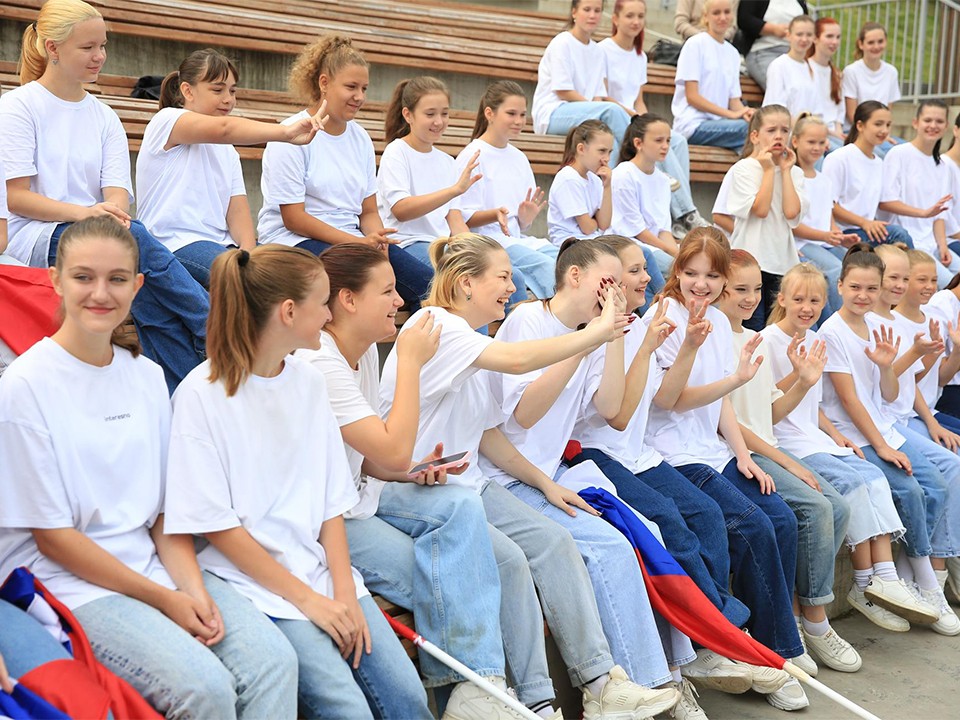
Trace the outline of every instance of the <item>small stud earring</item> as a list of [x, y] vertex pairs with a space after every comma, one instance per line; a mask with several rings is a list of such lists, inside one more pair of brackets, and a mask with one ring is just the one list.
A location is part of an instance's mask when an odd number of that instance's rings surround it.
[[55, 59], [52, 60], [52, 64], [54, 65], [58, 65], [59, 61], [59, 60], [55, 58]]
[[472, 297], [472, 294], [467, 294], [466, 297], [466, 299], [468, 302], [471, 301]]

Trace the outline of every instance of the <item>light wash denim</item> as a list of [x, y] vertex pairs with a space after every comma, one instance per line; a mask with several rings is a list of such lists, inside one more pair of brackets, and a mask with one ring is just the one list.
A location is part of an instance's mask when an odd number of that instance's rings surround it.
[[[345, 520], [352, 564], [361, 574], [368, 589], [413, 612], [418, 632], [430, 641], [482, 676], [504, 676], [504, 659], [498, 618], [501, 605], [500, 584], [481, 499], [474, 491], [458, 486], [427, 487], [412, 483], [390, 482], [383, 487], [377, 515], [366, 519]], [[420, 652], [420, 670], [427, 688], [460, 682], [465, 679], [425, 652]]]
[[341, 657], [337, 646], [329, 635], [310, 621], [302, 620], [278, 619], [274, 622], [295, 650], [299, 667], [299, 686], [300, 716], [308, 718], [354, 719], [377, 718], [432, 719], [423, 685], [412, 662], [372, 597], [366, 596], [359, 601], [370, 631], [372, 652], [363, 654], [358, 668], [354, 670], [349, 661]]
[[906, 529], [903, 539], [906, 553], [911, 557], [926, 557], [932, 554], [931, 538], [944, 513], [947, 493], [947, 482], [939, 471], [909, 439], [898, 449], [909, 458], [913, 474], [909, 474], [896, 466], [881, 459], [870, 445], [860, 447], [866, 459], [880, 469], [886, 477], [899, 515]]
[[[904, 243], [909, 249], [914, 247], [913, 240], [908, 231], [901, 226], [892, 224], [886, 226], [888, 236], [880, 242], [873, 241], [863, 228], [853, 227], [844, 230], [845, 233], [856, 234], [861, 242], [865, 242], [873, 246], [883, 244]], [[847, 247], [835, 247], [828, 250], [841, 260], [843, 259], [847, 251]]]
[[932, 556], [940, 558], [957, 557], [960, 553], [960, 456], [931, 439], [923, 422], [918, 418], [912, 418], [907, 425], [897, 424], [897, 430], [930, 461], [940, 472], [947, 485], [942, 518], [931, 534]]
[[671, 193], [671, 217], [675, 220], [698, 209], [693, 201], [690, 180], [690, 165], [688, 141], [680, 132], [671, 132], [670, 149], [664, 160], [656, 164], [661, 171], [677, 180], [680, 184], [680, 188]]
[[[139, 247], [139, 270], [144, 276], [144, 282], [133, 301], [131, 313], [137, 329], [144, 355], [159, 364], [163, 369], [168, 388], [171, 394], [182, 379], [197, 365], [205, 359], [206, 322], [209, 311], [209, 297], [205, 289], [197, 283], [164, 245], [153, 237], [139, 221], [131, 221], [130, 230]], [[71, 223], [62, 223], [56, 227], [51, 237], [48, 260], [50, 266], [54, 265], [60, 237]]]
[[[807, 606], [820, 606], [828, 604], [835, 598], [833, 593], [835, 558], [843, 544], [850, 516], [850, 507], [839, 492], [815, 472], [811, 470], [821, 486], [821, 492], [817, 492], [798, 477], [765, 456], [755, 453], [751, 456], [757, 464], [772, 477], [778, 493], [796, 515], [798, 540], [796, 590], [800, 603]], [[783, 450], [782, 453], [802, 464], [801, 460]]]
[[789, 46], [785, 44], [779, 44], [772, 47], [762, 48], [758, 50], [750, 50], [745, 57], [745, 65], [749, 76], [755, 80], [762, 90], [766, 91], [766, 82], [767, 72], [770, 65], [775, 59], [788, 52]]
[[847, 527], [846, 542], [851, 548], [880, 535], [891, 534], [895, 540], [903, 536], [904, 528], [896, 509], [887, 480], [879, 468], [854, 454], [839, 456], [820, 452], [802, 458], [803, 464], [823, 478], [844, 497], [850, 508], [850, 520]]
[[0, 599], [0, 654], [3, 658], [10, 676], [15, 679], [22, 677], [35, 668], [55, 660], [68, 659], [72, 657], [60, 643], [56, 641], [44, 627], [32, 617], [15, 606]]
[[174, 255], [196, 281], [202, 285], [205, 289], [209, 290], [210, 269], [214, 260], [226, 250], [238, 246], [226, 246], [219, 243], [207, 240], [198, 240], [173, 251]]
[[560, 249], [552, 244], [535, 250], [520, 243], [516, 243], [506, 248], [507, 253], [511, 260], [515, 275], [519, 272], [523, 280], [523, 284], [517, 284], [517, 292], [523, 290], [525, 296], [528, 287], [538, 299], [549, 299], [555, 294], [556, 274], [556, 259]]
[[204, 584], [219, 609], [226, 629], [224, 639], [208, 649], [156, 609], [130, 597], [117, 594], [92, 601], [75, 609], [74, 614], [85, 630], [97, 659], [111, 671], [129, 683], [160, 713], [170, 718], [205, 720], [209, 718], [297, 718], [296, 692], [297, 662], [291, 646], [270, 620], [223, 580], [204, 571]]
[[737, 627], [745, 626], [750, 616], [750, 610], [729, 592], [730, 564], [729, 548], [723, 513], [716, 503], [665, 462], [635, 475], [616, 460], [597, 449], [584, 448], [580, 454], [569, 461], [572, 466], [591, 459], [615, 486], [619, 497], [658, 526], [666, 548], [711, 602]]
[[735, 460], [730, 460], [722, 474], [705, 464], [692, 464], [676, 467], [680, 473], [717, 503], [724, 515], [730, 552], [733, 592], [752, 612], [748, 627], [756, 639], [785, 658], [797, 657], [803, 652], [792, 609], [793, 586], [796, 574], [797, 540], [797, 520], [793, 512], [777, 494], [763, 495], [756, 481], [745, 477], [738, 471]]
[[838, 284], [842, 262], [831, 250], [814, 243], [808, 243], [799, 250], [803, 260], [808, 261], [820, 270], [826, 276], [827, 292], [827, 297], [825, 305], [818, 321], [820, 325], [843, 305], [839, 295]]
[[902, 144], [906, 142], [906, 140], [897, 136], [891, 136], [878, 146], [874, 147], [874, 154], [882, 160], [888, 152], [897, 144]]
[[619, 105], [613, 102], [597, 101], [581, 101], [579, 102], [565, 102], [557, 107], [551, 114], [546, 134], [555, 135], [566, 135], [570, 129], [576, 127], [586, 120], [591, 119], [598, 119], [607, 125], [613, 134], [614, 141], [609, 164], [611, 168], [616, 166], [619, 158], [619, 148], [631, 119], [630, 115]]
[[704, 120], [687, 139], [689, 145], [701, 145], [725, 148], [738, 153], [742, 151], [747, 138], [749, 123], [743, 119], [731, 119], [724, 118], [713, 120]]

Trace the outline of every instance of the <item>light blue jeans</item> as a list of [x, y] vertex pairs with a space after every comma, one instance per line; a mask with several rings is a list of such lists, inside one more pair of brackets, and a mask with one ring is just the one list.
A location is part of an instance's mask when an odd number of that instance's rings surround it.
[[827, 290], [827, 300], [818, 322], [820, 325], [836, 311], [840, 309], [842, 302], [839, 295], [838, 284], [842, 262], [832, 251], [815, 243], [808, 243], [799, 250], [803, 260], [808, 261], [820, 270], [826, 276]]
[[[489, 538], [482, 502], [476, 492], [457, 486], [426, 487], [412, 483], [392, 482], [383, 487], [377, 515], [366, 519], [349, 519], [345, 521], [352, 564], [362, 575], [368, 589], [413, 612], [418, 630], [423, 636], [482, 676], [505, 676], [499, 617], [501, 601], [497, 566]], [[427, 688], [460, 682], [465, 679], [428, 654], [420, 652], [420, 669]]]
[[737, 153], [741, 152], [745, 143], [748, 132], [748, 124], [746, 120], [740, 119], [725, 119], [704, 120], [687, 139], [689, 145], [701, 145], [725, 148], [732, 150]]
[[[388, 718], [433, 719], [428, 707], [426, 693], [415, 668], [397, 637], [373, 599], [367, 595], [359, 600], [370, 631], [372, 650], [370, 654], [363, 653], [359, 666], [356, 670], [341, 656], [337, 646], [329, 635], [309, 620], [276, 619], [275, 624], [294, 648], [298, 660], [300, 715], [309, 718]], [[274, 717], [278, 715], [268, 713], [261, 717]]]
[[932, 556], [940, 558], [955, 557], [960, 555], [960, 457], [931, 439], [923, 422], [918, 418], [911, 418], [908, 425], [897, 424], [897, 429], [939, 470], [947, 485], [942, 518], [931, 534]]
[[0, 654], [3, 658], [10, 676], [15, 679], [23, 677], [32, 670], [54, 660], [70, 659], [71, 655], [66, 650], [42, 625], [26, 613], [5, 601], [0, 600]]
[[690, 182], [690, 165], [688, 141], [680, 132], [671, 132], [670, 150], [663, 161], [657, 163], [657, 167], [663, 172], [679, 181], [681, 187], [676, 191], [671, 193], [670, 209], [672, 218], [676, 220], [697, 209], [692, 198], [692, 194]]
[[[843, 544], [851, 512], [848, 503], [825, 479], [814, 473], [821, 487], [819, 493], [798, 477], [765, 456], [755, 453], [751, 455], [757, 464], [772, 477], [778, 494], [796, 515], [798, 539], [797, 549], [796, 592], [801, 604], [808, 606], [820, 606], [828, 604], [835, 598], [833, 593], [835, 557]], [[801, 460], [781, 450], [792, 459], [802, 464]]]
[[204, 584], [220, 611], [226, 630], [225, 639], [208, 649], [159, 611], [137, 600], [118, 594], [92, 601], [75, 609], [74, 614], [85, 630], [97, 659], [111, 671], [129, 683], [160, 713], [172, 718], [295, 718], [297, 711], [296, 695], [297, 661], [290, 645], [270, 620], [224, 581], [205, 571]]
[[750, 77], [754, 79], [761, 88], [766, 91], [766, 81], [767, 71], [770, 65], [775, 59], [788, 52], [789, 48], [786, 44], [783, 44], [775, 46], [749, 51], [745, 58], [745, 65]]
[[556, 259], [560, 249], [552, 244], [535, 250], [519, 243], [515, 243], [505, 249], [511, 260], [515, 275], [518, 270], [523, 279], [523, 285], [517, 285], [518, 292], [528, 287], [538, 299], [548, 299], [554, 296], [556, 279]]
[[214, 260], [229, 248], [235, 248], [236, 246], [227, 246], [208, 240], [199, 240], [184, 246], [172, 253], [196, 281], [202, 285], [205, 289], [209, 290], [210, 269]]
[[591, 119], [598, 119], [607, 125], [613, 134], [614, 140], [610, 161], [610, 168], [615, 167], [618, 161], [620, 145], [631, 119], [630, 115], [616, 103], [600, 101], [583, 101], [579, 102], [565, 102], [556, 108], [551, 114], [546, 134], [557, 135], [566, 135], [570, 129], [576, 127], [586, 120]]

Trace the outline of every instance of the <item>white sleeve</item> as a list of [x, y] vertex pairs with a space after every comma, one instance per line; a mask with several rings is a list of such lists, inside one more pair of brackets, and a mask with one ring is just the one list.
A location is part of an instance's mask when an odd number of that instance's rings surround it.
[[327, 479], [325, 486], [323, 521], [339, 516], [355, 507], [360, 500], [347, 457], [343, 440], [338, 427], [328, 406], [325, 413], [330, 421], [323, 424], [327, 434], [326, 443], [326, 468], [323, 468]]
[[641, 52], [639, 56], [641, 60], [640, 65], [640, 70], [637, 76], [642, 90], [643, 86], [648, 83], [648, 70], [647, 72], [648, 59], [645, 52]]
[[410, 177], [410, 170], [401, 151], [388, 147], [381, 157], [377, 181], [379, 199], [385, 207], [392, 211], [393, 206], [398, 202], [412, 195]]
[[852, 365], [848, 356], [848, 350], [839, 337], [831, 328], [822, 329], [818, 333], [820, 339], [824, 341], [826, 345], [826, 349], [827, 361], [824, 368], [824, 373], [840, 373], [852, 375]]
[[545, 57], [550, 68], [551, 90], [555, 93], [559, 91], [577, 91], [575, 84], [573, 64], [575, 60], [571, 57], [568, 44], [563, 41], [562, 36], [557, 36], [556, 41], [551, 42]]
[[855, 72], [852, 64], [843, 69], [841, 79], [841, 95], [845, 98], [850, 98], [855, 100], [859, 98], [859, 94]]
[[619, 175], [615, 173], [612, 181], [612, 197], [615, 222], [617, 233], [633, 238], [649, 228], [641, 208], [641, 194], [633, 178], [625, 173]]
[[340, 428], [371, 416], [377, 416], [377, 412], [372, 408], [362, 392], [352, 372], [341, 359], [324, 354], [316, 353], [310, 357], [310, 362], [324, 374], [331, 407]]
[[700, 82], [702, 75], [700, 41], [691, 43], [689, 41], [683, 44], [678, 60], [675, 75], [675, 84], [679, 85], [689, 81], [693, 81]]
[[238, 152], [234, 149], [232, 152], [231, 164], [230, 193], [230, 197], [241, 196], [246, 196], [246, 189], [242, 171], [242, 166], [240, 157]]
[[882, 188], [880, 198], [880, 202], [892, 201], [903, 201], [904, 195], [902, 184], [903, 180], [901, 176], [904, 172], [904, 164], [900, 158], [903, 153], [898, 152], [894, 153], [888, 153], [882, 164]]
[[717, 214], [729, 215], [727, 200], [729, 193], [730, 185], [732, 181], [731, 168], [725, 173], [716, 197], [714, 205], [711, 212]]
[[840, 156], [831, 153], [824, 158], [823, 168], [822, 172], [829, 180], [831, 184], [833, 201], [842, 205], [841, 199], [843, 196], [843, 191], [846, 187], [845, 182], [846, 167]]
[[5, 169], [5, 179], [11, 179], [36, 176], [38, 172], [35, 160], [37, 155], [37, 139], [34, 118], [20, 96], [4, 98], [6, 102], [0, 103], [0, 159]]
[[288, 143], [272, 142], [267, 144], [263, 155], [262, 172], [262, 188], [264, 205], [288, 205], [306, 203], [306, 151], [302, 148]]
[[759, 163], [740, 161], [733, 165], [730, 171], [731, 175], [731, 180], [727, 203], [728, 213], [738, 218], [747, 218], [756, 199], [761, 184], [763, 171]]
[[106, 112], [106, 121], [102, 140], [103, 146], [103, 160], [100, 172], [100, 189], [111, 187], [123, 188], [127, 191], [129, 202], [134, 201], [130, 170], [130, 155], [128, 141], [120, 119], [113, 110], [104, 105]]
[[800, 168], [795, 166], [790, 169], [791, 176], [801, 205], [800, 213], [791, 219], [785, 217], [788, 226], [792, 229], [797, 228], [807, 214], [809, 210], [810, 201], [806, 190], [803, 172]]
[[555, 183], [550, 192], [550, 201], [558, 210], [561, 217], [566, 218], [573, 218], [585, 214], [592, 217], [596, 212], [597, 208], [591, 208], [584, 184], [579, 182], [575, 178], [571, 178], [562, 182], [558, 187]]
[[898, 69], [893, 64], [888, 64], [890, 80], [890, 99], [888, 104], [892, 105], [895, 102], [899, 101], [902, 97], [900, 86]]
[[778, 104], [786, 106], [787, 102], [787, 96], [786, 79], [783, 64], [775, 61], [768, 68], [766, 79], [766, 88], [762, 103], [763, 106]]

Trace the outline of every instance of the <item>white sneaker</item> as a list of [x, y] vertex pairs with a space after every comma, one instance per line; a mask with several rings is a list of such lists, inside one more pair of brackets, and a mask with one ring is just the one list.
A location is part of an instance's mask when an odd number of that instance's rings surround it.
[[682, 241], [686, 236], [689, 230], [682, 220], [675, 220], [671, 226], [671, 233], [676, 240]]
[[769, 704], [778, 709], [786, 711], [793, 711], [802, 709], [809, 706], [809, 702], [803, 689], [799, 682], [796, 678], [791, 677], [786, 684], [776, 692], [766, 695], [766, 699]]
[[960, 634], [960, 620], [947, 602], [943, 592], [940, 589], [924, 590], [919, 589], [920, 598], [926, 603], [931, 605], [939, 610], [940, 614], [939, 619], [930, 626], [934, 631], [942, 635], [949, 636], [955, 636]]
[[809, 651], [819, 661], [833, 670], [843, 672], [856, 672], [862, 667], [862, 660], [859, 654], [850, 644], [837, 634], [832, 625], [824, 636], [815, 636], [802, 631]]
[[598, 698], [585, 685], [583, 689], [583, 720], [611, 720], [623, 718], [642, 718], [651, 717], [668, 710], [676, 705], [680, 698], [680, 694], [675, 688], [651, 689], [645, 688], [630, 681], [621, 666], [614, 666], [609, 672], [609, 677]]
[[679, 180], [673, 177], [668, 174], [664, 173], [669, 181], [671, 193], [678, 191], [681, 187], [681, 184]]
[[748, 665], [736, 663], [707, 649], [699, 649], [694, 661], [680, 668], [681, 676], [689, 679], [702, 688], [712, 689], [731, 694], [739, 694], [747, 692], [753, 684], [753, 673]]
[[803, 652], [800, 656], [790, 659], [791, 662], [812, 677], [816, 677], [818, 670], [817, 664], [810, 655], [806, 644], [801, 620], [795, 617], [798, 634], [803, 648]]
[[955, 601], [960, 602], [960, 557], [946, 558], [946, 565], [948, 573], [948, 577], [947, 588], [951, 591]]
[[[441, 720], [484, 720], [488, 719], [507, 720], [521, 720], [523, 716], [478, 686], [470, 682], [460, 682], [455, 687], [451, 694], [444, 713]], [[488, 681], [507, 692], [507, 688], [504, 678], [498, 677], [488, 677]]]
[[676, 688], [680, 693], [680, 700], [670, 711], [669, 716], [675, 720], [709, 720], [703, 709], [699, 706], [698, 699], [699, 695], [696, 689], [692, 683], [684, 678], [679, 684], [674, 682], [669, 683], [670, 686]]
[[712, 225], [712, 223], [708, 222], [699, 214], [698, 210], [694, 210], [684, 216], [683, 220], [687, 228], [690, 230], [700, 227], [708, 227]]
[[907, 632], [911, 628], [908, 621], [871, 602], [859, 588], [854, 583], [847, 596], [847, 600], [853, 609], [859, 612], [872, 622], [880, 627], [893, 632]]
[[790, 675], [782, 670], [766, 666], [759, 666], [742, 663], [742, 666], [750, 669], [752, 676], [751, 690], [757, 693], [766, 695], [777, 692], [787, 684], [790, 679]]
[[894, 613], [911, 622], [921, 624], [931, 624], [936, 622], [940, 616], [939, 608], [930, 605], [922, 600], [919, 595], [913, 593], [902, 579], [895, 581], [885, 580], [875, 575], [870, 580], [864, 592], [865, 597], [875, 604], [880, 606]]

